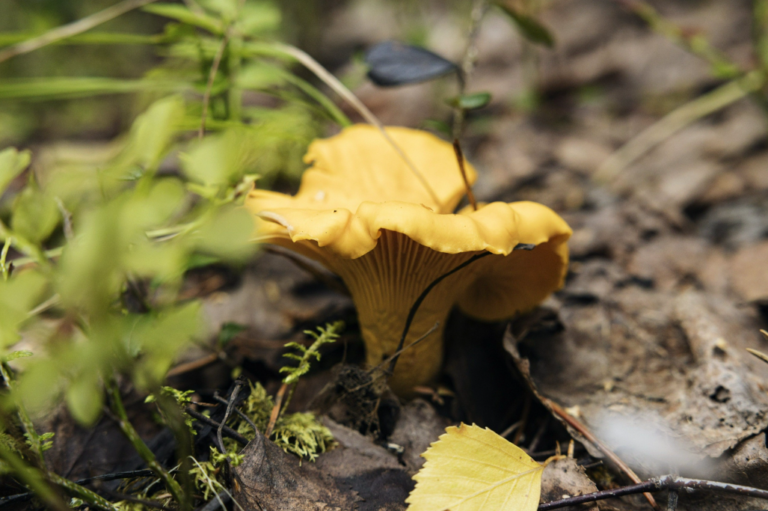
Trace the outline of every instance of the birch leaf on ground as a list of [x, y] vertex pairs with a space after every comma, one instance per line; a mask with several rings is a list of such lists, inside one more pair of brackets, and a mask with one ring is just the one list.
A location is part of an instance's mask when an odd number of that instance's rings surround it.
[[488, 429], [462, 424], [458, 427], [450, 427], [422, 456], [427, 460], [421, 471], [413, 477], [418, 482], [406, 501], [409, 505], [408, 511], [534, 511], [539, 504], [543, 466], [532, 459], [518, 447]]

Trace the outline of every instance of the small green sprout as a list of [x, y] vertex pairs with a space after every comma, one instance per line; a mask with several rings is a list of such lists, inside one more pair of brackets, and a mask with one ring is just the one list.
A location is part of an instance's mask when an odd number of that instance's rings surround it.
[[318, 362], [321, 358], [318, 350], [322, 345], [331, 343], [338, 339], [340, 332], [344, 329], [344, 324], [341, 320], [327, 325], [326, 328], [318, 327], [318, 333], [308, 330], [304, 331], [304, 333], [316, 339], [309, 348], [295, 342], [288, 342], [285, 347], [297, 349], [298, 353], [287, 353], [283, 356], [299, 361], [297, 367], [286, 366], [281, 368], [280, 373], [289, 373], [283, 380], [284, 383], [289, 385], [297, 383], [300, 377], [304, 375], [309, 371], [311, 358], [314, 357]]

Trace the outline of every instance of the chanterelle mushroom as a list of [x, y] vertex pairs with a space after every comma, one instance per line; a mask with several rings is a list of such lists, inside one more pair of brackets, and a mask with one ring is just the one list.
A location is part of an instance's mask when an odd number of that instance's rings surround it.
[[[457, 303], [465, 313], [483, 320], [500, 320], [534, 307], [562, 285], [568, 262], [567, 241], [572, 231], [564, 221], [547, 207], [531, 202], [493, 203], [452, 214], [465, 191], [452, 146], [427, 133], [404, 128], [387, 128], [388, 133], [432, 187], [431, 194], [376, 128], [357, 124], [328, 139], [313, 141], [304, 159], [313, 166], [305, 172], [298, 193], [294, 196], [259, 190], [251, 191], [245, 206], [258, 217], [259, 239], [291, 249], [316, 260], [340, 276], [348, 287], [356, 304], [369, 366], [375, 366], [395, 352], [409, 311], [415, 300], [432, 281], [484, 250], [494, 255], [482, 258], [445, 279], [430, 292], [418, 310], [405, 341], [405, 347], [423, 335], [439, 321], [441, 328], [402, 353], [389, 383], [392, 389], [401, 395], [435, 378], [441, 364], [443, 326], [451, 308]], [[512, 250], [521, 243], [536, 246], [531, 250]], [[476, 172], [467, 165], [468, 179], [474, 183]]]

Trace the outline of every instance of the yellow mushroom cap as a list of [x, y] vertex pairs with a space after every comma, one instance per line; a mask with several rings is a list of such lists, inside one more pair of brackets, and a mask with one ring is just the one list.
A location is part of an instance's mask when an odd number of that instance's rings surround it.
[[[498, 202], [452, 213], [465, 191], [452, 146], [427, 133], [404, 128], [387, 128], [387, 133], [403, 151], [433, 190], [431, 194], [401, 157], [376, 128], [357, 124], [328, 139], [313, 141], [304, 160], [313, 165], [304, 174], [298, 194], [292, 196], [257, 189], [249, 194], [245, 206], [257, 216], [258, 239], [287, 247], [321, 262], [345, 281], [355, 301], [370, 367], [376, 365], [396, 351], [408, 312], [416, 299], [432, 281], [479, 253], [492, 253], [450, 276], [431, 291], [418, 310], [405, 341], [407, 347], [439, 322], [438, 330], [402, 353], [389, 384], [395, 392], [406, 395], [413, 386], [429, 382], [438, 373], [442, 356], [442, 330], [449, 311], [456, 303], [468, 314], [484, 320], [500, 320], [534, 307], [562, 285], [568, 262], [567, 240], [572, 232], [566, 223], [548, 207], [531, 202], [504, 203]], [[467, 164], [468, 179], [472, 182], [477, 178], [473, 168]], [[514, 250], [520, 244], [534, 246], [533, 250]]]

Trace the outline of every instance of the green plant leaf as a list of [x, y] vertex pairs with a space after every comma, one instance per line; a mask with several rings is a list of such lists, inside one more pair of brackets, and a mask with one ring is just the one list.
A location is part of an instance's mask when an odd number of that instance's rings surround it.
[[90, 372], [86, 372], [81, 375], [70, 383], [65, 393], [65, 399], [72, 417], [80, 424], [87, 427], [93, 425], [100, 415], [104, 400], [103, 391], [99, 381], [98, 375], [94, 367]]
[[9, 353], [4, 359], [5, 362], [8, 362], [22, 358], [26, 358], [31, 356], [34, 354], [30, 351], [23, 350], [20, 350]]
[[31, 153], [27, 150], [19, 152], [13, 146], [0, 151], [0, 195], [2, 195], [7, 187], [13, 179], [17, 176], [29, 165], [31, 158]]
[[549, 30], [536, 19], [516, 9], [505, 3], [497, 2], [496, 4], [514, 23], [524, 38], [533, 43], [542, 45], [551, 48], [555, 46], [555, 39]]
[[447, 99], [445, 102], [451, 106], [460, 108], [464, 110], [470, 110], [482, 108], [488, 104], [492, 97], [490, 93], [486, 92], [480, 92], [471, 94], [454, 97]]
[[47, 278], [35, 271], [24, 271], [16, 274], [7, 281], [0, 280], [0, 347], [6, 347], [18, 341], [19, 337], [18, 328], [21, 323], [27, 319], [27, 314], [37, 303], [47, 285]]
[[160, 100], [151, 105], [147, 110], [136, 119], [131, 130], [131, 140], [129, 147], [136, 162], [145, 168], [153, 169], [159, 165], [175, 135], [185, 114], [184, 100], [177, 96], [172, 96]]
[[222, 21], [214, 17], [204, 13], [194, 12], [180, 4], [155, 3], [141, 8], [146, 12], [172, 19], [204, 29], [216, 35], [221, 35], [224, 29], [224, 25]]
[[256, 245], [252, 240], [254, 229], [253, 218], [244, 208], [230, 207], [219, 210], [213, 219], [202, 226], [198, 233], [196, 245], [200, 251], [220, 257], [222, 260], [236, 262], [245, 260], [255, 251]]
[[260, 155], [255, 150], [260, 144], [255, 131], [245, 128], [229, 129], [223, 133], [210, 136], [195, 144], [188, 153], [182, 155], [182, 167], [185, 174], [192, 180], [207, 186], [223, 187], [237, 183], [245, 172], [253, 166]]
[[75, 98], [79, 97], [121, 93], [129, 93], [145, 91], [180, 92], [191, 88], [189, 83], [178, 80], [157, 80], [153, 79], [125, 80], [95, 77], [47, 77], [45, 78], [13, 79], [0, 81], [0, 99], [27, 99], [31, 100]]
[[61, 217], [57, 204], [52, 198], [38, 189], [36, 185], [30, 184], [16, 197], [13, 207], [13, 215], [11, 219], [11, 229], [29, 241], [36, 244], [46, 240], [57, 226]]
[[257, 36], [280, 29], [282, 19], [281, 12], [274, 4], [265, 2], [246, 2], [241, 12], [236, 25], [239, 30], [245, 34]]
[[214, 12], [218, 14], [222, 17], [230, 20], [234, 19], [238, 12], [238, 6], [239, 0], [198, 0], [199, 4], [206, 9]]

